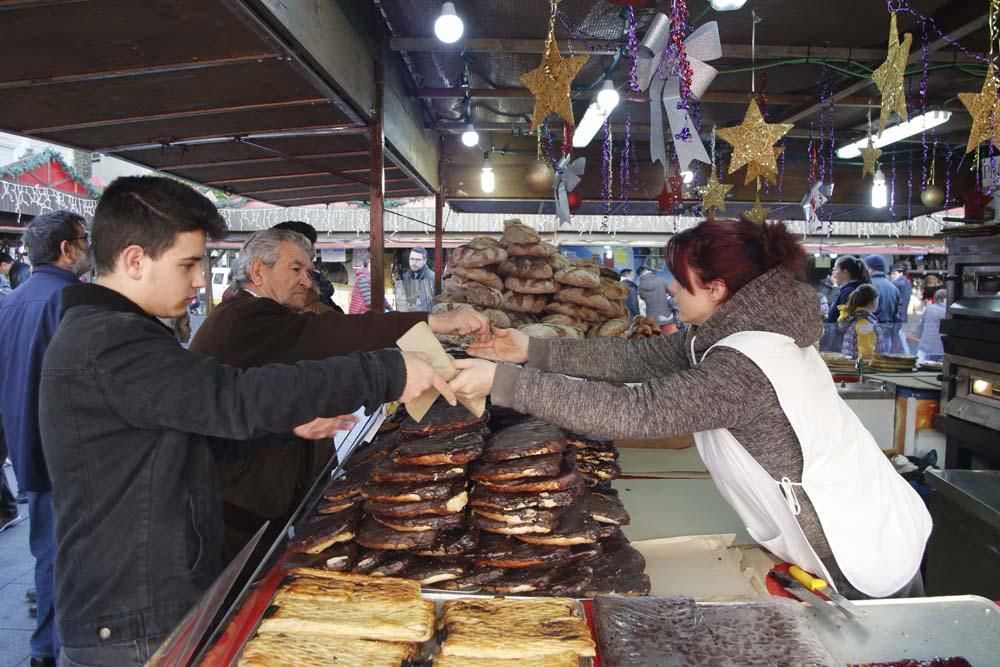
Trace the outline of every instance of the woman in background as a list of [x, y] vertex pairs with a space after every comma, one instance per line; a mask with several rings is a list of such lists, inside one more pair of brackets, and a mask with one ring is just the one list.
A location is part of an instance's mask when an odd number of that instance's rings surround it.
[[841, 352], [850, 358], [872, 360], [876, 353], [883, 354], [889, 352], [889, 340], [884, 329], [880, 325], [875, 313], [878, 307], [879, 297], [878, 291], [873, 285], [863, 284], [850, 294], [847, 304], [839, 306], [840, 316], [838, 320], [840, 333], [843, 338]]

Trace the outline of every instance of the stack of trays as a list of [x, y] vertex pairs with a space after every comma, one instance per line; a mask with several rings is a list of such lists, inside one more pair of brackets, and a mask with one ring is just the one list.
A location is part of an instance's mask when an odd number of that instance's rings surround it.
[[380, 576], [396, 576], [417, 580], [421, 585], [448, 590], [480, 589], [498, 594], [540, 594], [584, 597], [599, 593], [648, 594], [649, 584], [642, 555], [631, 547], [619, 528], [630, 520], [609, 480], [620, 474], [613, 445], [574, 436], [569, 440], [561, 430], [541, 420], [520, 417], [491, 435], [482, 419], [439, 400], [421, 422], [403, 421], [397, 435], [381, 436], [351, 459], [348, 474], [328, 487], [316, 515], [305, 521], [289, 548], [298, 553], [289, 566], [308, 566]]
[[878, 372], [887, 372], [896, 373], [913, 371], [917, 361], [917, 356], [897, 354], [876, 354], [874, 358], [870, 363], [870, 370]]
[[830, 352], [820, 352], [821, 356], [829, 369], [835, 373], [851, 373], [856, 372], [856, 368], [857, 360], [840, 353]]

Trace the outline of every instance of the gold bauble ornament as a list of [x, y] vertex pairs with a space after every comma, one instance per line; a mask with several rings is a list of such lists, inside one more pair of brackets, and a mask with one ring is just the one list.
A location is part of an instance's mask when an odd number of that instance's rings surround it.
[[891, 14], [888, 42], [888, 51], [886, 59], [875, 71], [872, 76], [881, 94], [880, 135], [884, 131], [890, 120], [891, 115], [894, 111], [902, 122], [908, 119], [904, 87], [905, 71], [913, 36], [907, 33], [901, 43], [899, 39], [896, 14]]
[[551, 195], [554, 186], [555, 176], [555, 172], [546, 160], [535, 160], [528, 168], [525, 173], [525, 181], [528, 187], [534, 194], [543, 195]]
[[958, 93], [958, 97], [972, 117], [972, 126], [967, 144], [967, 152], [971, 152], [983, 142], [991, 141], [1000, 148], [997, 135], [997, 122], [1000, 115], [1000, 103], [997, 98], [998, 86], [993, 65], [990, 64], [980, 93]]
[[939, 186], [930, 183], [920, 194], [920, 199], [923, 205], [928, 207], [935, 208], [940, 206], [944, 203], [945, 195], [944, 190]]
[[732, 174], [744, 166], [753, 164], [754, 178], [776, 175], [778, 170], [774, 144], [793, 128], [792, 124], [775, 123], [771, 124], [766, 123], [755, 100], [751, 99], [743, 121], [739, 126], [717, 130], [717, 136], [733, 146], [733, 153], [728, 173]]

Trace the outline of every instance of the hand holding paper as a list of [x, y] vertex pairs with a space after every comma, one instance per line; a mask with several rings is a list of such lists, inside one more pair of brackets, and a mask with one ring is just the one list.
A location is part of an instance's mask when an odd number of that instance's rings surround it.
[[448, 384], [459, 399], [465, 401], [483, 399], [491, 393], [496, 367], [495, 363], [479, 359], [455, 360], [454, 365], [461, 372]]
[[471, 344], [466, 348], [468, 353], [479, 358], [512, 363], [525, 363], [528, 359], [529, 336], [515, 329], [498, 329], [494, 331], [491, 339]]
[[[453, 379], [457, 373], [452, 363], [452, 359], [446, 352], [434, 335], [427, 323], [421, 322], [413, 327], [396, 342], [405, 355], [420, 352], [429, 362], [435, 373], [436, 380], [421, 393], [405, 402], [407, 411], [414, 420], [420, 421], [440, 394], [446, 398], [452, 406], [456, 404], [455, 396], [447, 381]], [[482, 415], [485, 409], [485, 399], [477, 401], [461, 401], [463, 405], [476, 416]]]
[[420, 352], [409, 352], [403, 351], [403, 356], [406, 367], [406, 385], [399, 399], [404, 404], [409, 403], [419, 398], [427, 391], [434, 390], [444, 396], [450, 405], [456, 405], [456, 400], [454, 394], [443, 377], [438, 372], [427, 355]]

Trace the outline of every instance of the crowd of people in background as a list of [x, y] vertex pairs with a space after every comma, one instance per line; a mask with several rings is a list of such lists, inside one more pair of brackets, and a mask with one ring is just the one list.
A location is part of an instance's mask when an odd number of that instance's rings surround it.
[[820, 288], [820, 301], [827, 325], [821, 344], [821, 350], [841, 353], [852, 358], [870, 359], [877, 354], [916, 354], [921, 361], [940, 361], [943, 356], [939, 327], [946, 311], [947, 290], [933, 287], [922, 296], [928, 303], [916, 332], [907, 326], [912, 308], [913, 286], [904, 264], [887, 265], [884, 256], [874, 254], [861, 258], [847, 254], [837, 258], [830, 275]]

